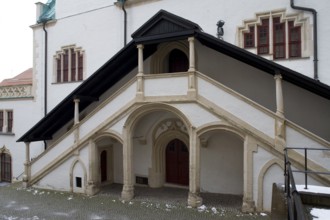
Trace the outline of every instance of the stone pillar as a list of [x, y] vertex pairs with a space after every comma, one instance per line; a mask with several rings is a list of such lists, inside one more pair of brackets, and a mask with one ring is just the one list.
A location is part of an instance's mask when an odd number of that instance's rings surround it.
[[140, 45], [137, 45], [138, 51], [138, 66], [137, 83], [137, 92], [136, 96], [138, 100], [142, 101], [144, 96], [144, 86], [143, 77], [144, 73], [143, 62], [143, 52], [144, 46], [142, 44], [138, 44]]
[[123, 131], [124, 136], [123, 141], [124, 139], [123, 148], [123, 173], [124, 183], [122, 192], [121, 197], [124, 201], [128, 201], [130, 200], [134, 197], [134, 193], [133, 172], [133, 149], [130, 132], [128, 132], [128, 128], [124, 127], [124, 133]]
[[78, 124], [79, 122], [79, 105], [80, 99], [74, 99], [74, 125]]
[[282, 85], [282, 77], [281, 75], [277, 73], [274, 78], [275, 79], [276, 91], [276, 115], [278, 116], [275, 121], [275, 148], [282, 152], [286, 145], [285, 136], [285, 127], [284, 108], [283, 94]]
[[188, 201], [188, 205], [194, 208], [199, 207], [202, 203], [202, 199], [200, 196], [200, 144], [197, 136], [196, 129], [192, 126], [190, 133], [190, 140], [189, 161], [189, 190]]
[[194, 71], [195, 71], [195, 52], [194, 37], [190, 37], [188, 38], [189, 44], [189, 70], [188, 70], [189, 72]]
[[26, 151], [24, 167], [23, 183], [23, 187], [26, 188], [28, 187], [28, 184], [31, 177], [30, 176], [30, 142], [25, 142], [26, 147]]
[[256, 140], [252, 137], [247, 135], [244, 141], [244, 152], [243, 165], [244, 163], [243, 171], [244, 169], [243, 176], [243, 196], [242, 211], [245, 212], [254, 212], [255, 210], [255, 203], [253, 199], [253, 152], [257, 152], [257, 144]]
[[89, 165], [88, 170], [89, 168], [89, 174], [88, 178], [86, 194], [91, 196], [94, 195], [100, 191], [99, 186], [98, 179], [99, 167], [99, 163], [98, 156], [97, 147], [94, 141], [90, 140], [89, 143]]

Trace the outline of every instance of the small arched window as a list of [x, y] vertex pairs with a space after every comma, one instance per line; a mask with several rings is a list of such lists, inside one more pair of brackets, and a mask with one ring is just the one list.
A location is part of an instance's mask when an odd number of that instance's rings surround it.
[[188, 71], [189, 64], [188, 59], [185, 53], [178, 49], [175, 49], [171, 51], [169, 55], [169, 73], [178, 72], [184, 72]]

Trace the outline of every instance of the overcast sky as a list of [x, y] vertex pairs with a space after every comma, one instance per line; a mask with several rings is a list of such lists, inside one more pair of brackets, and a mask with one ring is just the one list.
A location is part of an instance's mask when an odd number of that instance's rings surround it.
[[33, 62], [32, 57], [33, 34], [30, 26], [36, 23], [36, 2], [46, 2], [46, 0], [10, 0], [6, 1], [2, 1], [0, 8], [0, 25], [1, 29], [0, 40], [0, 82], [6, 78], [11, 78], [31, 67]]

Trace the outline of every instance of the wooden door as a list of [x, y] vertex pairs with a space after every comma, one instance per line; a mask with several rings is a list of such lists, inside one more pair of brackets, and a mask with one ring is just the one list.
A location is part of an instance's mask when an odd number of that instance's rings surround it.
[[4, 154], [0, 154], [1, 168], [1, 181], [7, 182], [11, 182], [12, 175], [11, 172], [12, 171], [11, 164], [11, 156], [9, 154], [3, 153]]
[[101, 182], [107, 181], [107, 150], [106, 152], [105, 150], [101, 152], [100, 160], [101, 172]]
[[183, 185], [188, 185], [189, 183], [189, 153], [187, 147], [183, 142], [178, 139], [175, 139], [170, 142], [169, 143], [166, 148], [166, 182], [171, 183]]

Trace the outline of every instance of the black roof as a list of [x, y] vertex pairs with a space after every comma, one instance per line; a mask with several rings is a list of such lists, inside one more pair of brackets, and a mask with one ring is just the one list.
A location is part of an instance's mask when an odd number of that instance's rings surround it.
[[54, 134], [74, 117], [74, 106], [73, 99], [80, 98], [79, 110], [82, 111], [101, 96], [105, 92], [131, 71], [137, 66], [138, 55], [136, 45], [139, 44], [144, 44], [144, 59], [146, 59], [155, 52], [159, 43], [169, 41], [184, 39], [192, 35], [204, 45], [272, 75], [279, 73], [282, 75], [283, 79], [318, 95], [330, 100], [330, 87], [318, 81], [314, 80], [295, 71], [263, 58], [208, 34], [203, 32], [201, 28], [196, 24], [166, 11], [161, 10], [136, 31], [132, 35], [133, 40], [123, 48], [86, 80], [72, 92], [43, 118], [21, 137], [16, 141], [21, 142], [29, 142], [45, 140], [50, 140]]

